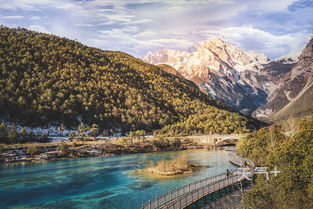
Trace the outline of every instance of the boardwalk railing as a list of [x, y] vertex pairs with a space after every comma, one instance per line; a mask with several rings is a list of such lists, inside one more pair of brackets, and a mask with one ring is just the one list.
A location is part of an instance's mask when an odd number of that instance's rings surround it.
[[255, 166], [254, 162], [248, 159], [242, 158], [238, 156], [234, 153], [235, 154], [231, 154], [231, 162], [239, 166], [243, 166], [245, 161], [249, 163], [249, 168], [240, 168], [232, 171], [233, 174], [229, 176], [223, 173], [218, 175], [206, 178], [186, 185], [173, 190], [158, 197], [142, 205], [141, 209], [151, 209], [164, 208], [175, 209], [184, 208], [205, 196], [224, 188], [234, 184], [240, 182], [243, 175], [243, 170], [247, 169], [251, 171], [250, 173], [246, 173], [248, 177], [252, 177], [254, 174], [254, 170]]
[[187, 193], [172, 201], [167, 204], [160, 207], [160, 208], [173, 209], [179, 209], [184, 208], [190, 205], [200, 199], [208, 195], [221, 189], [234, 184], [240, 181], [239, 179], [241, 175], [241, 174], [236, 173], [231, 176], [227, 177], [226, 175], [222, 176], [220, 176], [221, 178], [215, 182], [209, 183], [209, 184], [197, 189]]
[[[227, 176], [223, 173], [218, 175], [206, 178], [186, 185], [173, 190], [158, 197], [148, 202], [141, 207], [143, 209], [151, 209], [162, 208], [166, 205], [167, 205], [180, 197], [204, 187], [208, 185], [212, 185], [217, 183], [223, 179], [227, 178]], [[235, 173], [235, 171], [232, 172]], [[238, 180], [238, 175], [237, 178]]]

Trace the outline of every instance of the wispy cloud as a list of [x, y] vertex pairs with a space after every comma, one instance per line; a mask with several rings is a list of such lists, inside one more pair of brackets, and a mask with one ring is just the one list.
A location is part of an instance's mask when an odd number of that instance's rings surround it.
[[81, 27], [93, 27], [97, 25], [91, 24], [85, 23], [87, 24], [74, 24], [74, 26]]
[[251, 0], [247, 1], [237, 0], [138, 0], [131, 1], [127, 0], [90, 0], [86, 1], [66, 0], [3, 0], [0, 5], [1, 18], [0, 23], [9, 26], [18, 26], [79, 40], [83, 43], [109, 50], [118, 50], [127, 52], [140, 57], [147, 52], [164, 48], [185, 49], [195, 42], [202, 41], [212, 36], [220, 36], [230, 42], [245, 49], [253, 50], [264, 53], [273, 58], [277, 57], [290, 52], [301, 49], [305, 43], [308, 36], [313, 33], [313, 17], [312, 13], [313, 5], [311, 0], [262, 0]]
[[16, 15], [14, 16], [4, 16], [1, 18], [8, 19], [20, 19], [24, 17], [20, 15]]
[[46, 27], [39, 25], [32, 25], [27, 28], [30, 30], [36, 31], [44, 33], [52, 34]]
[[272, 58], [276, 57], [277, 55], [281, 55], [288, 54], [292, 52], [300, 51], [302, 48], [308, 41], [310, 35], [303, 33], [293, 33], [282, 35], [274, 35], [268, 32], [255, 28], [250, 25], [244, 25], [239, 27], [230, 27], [224, 28], [220, 30], [212, 30], [200, 31], [201, 34], [206, 34], [210, 37], [215, 36], [221, 37], [227, 41], [247, 50], [251, 50], [262, 53], [266, 54]]
[[38, 16], [33, 16], [29, 18], [31, 19], [29, 20], [40, 20], [42, 18]]
[[42, 9], [52, 7], [63, 9], [67, 9], [70, 8], [75, 7], [75, 1], [63, 0], [2, 0], [0, 7], [3, 9], [12, 10], [20, 10], [39, 11]]

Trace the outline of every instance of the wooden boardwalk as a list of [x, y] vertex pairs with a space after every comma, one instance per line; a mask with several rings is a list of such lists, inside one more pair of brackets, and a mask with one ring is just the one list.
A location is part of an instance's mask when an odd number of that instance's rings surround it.
[[[171, 191], [158, 197], [153, 200], [151, 200], [142, 206], [141, 209], [176, 209], [185, 208], [200, 199], [206, 196], [229, 186], [240, 182], [242, 175], [242, 169], [238, 168], [237, 170], [234, 170], [232, 175], [228, 176], [224, 173], [211, 177], [206, 178], [184, 186]], [[240, 157], [235, 154], [233, 154], [230, 161], [235, 164], [241, 166], [244, 164], [244, 161], [248, 161], [250, 165], [251, 173], [246, 176], [250, 177], [253, 175], [254, 165], [252, 161]]]

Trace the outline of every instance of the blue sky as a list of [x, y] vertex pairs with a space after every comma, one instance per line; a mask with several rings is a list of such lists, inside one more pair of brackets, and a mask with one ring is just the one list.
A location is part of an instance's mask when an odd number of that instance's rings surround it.
[[131, 1], [119, 0], [0, 0], [0, 24], [11, 27], [22, 27], [37, 31], [54, 34], [77, 40], [87, 45], [96, 47], [106, 50], [117, 50], [126, 52], [138, 57], [143, 57], [147, 52], [166, 48], [186, 50], [196, 42], [203, 41], [215, 36], [220, 37], [233, 44], [246, 50], [251, 50], [265, 54], [272, 59], [301, 50], [308, 41], [313, 32], [313, 0], [192, 0], [135, 0]]

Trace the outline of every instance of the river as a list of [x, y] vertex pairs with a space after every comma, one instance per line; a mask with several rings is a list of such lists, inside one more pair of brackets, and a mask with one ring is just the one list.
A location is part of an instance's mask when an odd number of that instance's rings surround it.
[[[102, 209], [127, 209], [138, 208], [144, 203], [150, 199], [176, 188], [203, 178], [225, 172], [226, 168], [234, 170], [235, 166], [228, 162], [228, 151], [214, 151], [198, 150], [196, 151], [185, 151], [167, 152], [136, 154], [106, 157], [62, 160], [36, 163], [0, 164], [0, 208], [28, 207], [43, 208], [57, 208]], [[156, 161], [162, 159], [170, 159], [182, 153], [187, 154], [194, 165], [211, 166], [189, 176], [178, 178], [162, 180], [156, 180], [144, 178], [130, 174], [130, 171], [137, 169], [142, 165], [149, 161]]]

